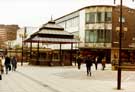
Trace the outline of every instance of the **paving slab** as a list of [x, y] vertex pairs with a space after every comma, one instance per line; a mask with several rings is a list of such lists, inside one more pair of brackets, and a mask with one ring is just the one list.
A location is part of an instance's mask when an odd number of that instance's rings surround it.
[[58, 66], [53, 67], [37, 66], [32, 66], [25, 64], [22, 66], [19, 65], [17, 71], [15, 72], [9, 72], [9, 74], [8, 75], [4, 74], [3, 76], [3, 80], [1, 81], [0, 82], [0, 92], [135, 92], [135, 72], [133, 71], [122, 71], [122, 88], [123, 89], [119, 90], [116, 89], [117, 85], [117, 71], [112, 71], [111, 69], [111, 65], [109, 64], [107, 65], [105, 70], [103, 71], [100, 69], [102, 68], [100, 64], [98, 67], [98, 71], [97, 69], [96, 71], [94, 65], [92, 68], [92, 75], [91, 77], [86, 75], [86, 71], [85, 64], [82, 65], [80, 70], [77, 69], [77, 66], [62, 66], [58, 67]]

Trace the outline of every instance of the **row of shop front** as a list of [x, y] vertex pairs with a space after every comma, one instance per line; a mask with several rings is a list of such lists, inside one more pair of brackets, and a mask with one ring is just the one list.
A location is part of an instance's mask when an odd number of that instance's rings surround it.
[[[39, 51], [36, 49], [32, 49], [31, 53], [30, 50], [30, 49], [25, 50], [24, 48], [23, 52], [23, 56], [22, 56], [22, 52], [21, 50], [15, 51], [16, 50], [8, 51], [8, 53], [11, 57], [12, 56], [14, 55], [18, 57], [18, 61], [22, 61], [22, 57], [23, 57], [23, 62], [29, 62], [29, 64], [38, 65], [56, 66], [60, 65], [64, 66], [62, 65], [73, 65], [71, 64], [75, 61], [78, 54], [78, 50], [80, 53], [82, 57], [84, 57], [88, 55], [89, 54], [90, 54], [95, 57], [97, 56], [101, 57], [101, 59], [104, 57], [106, 57], [106, 63], [111, 63], [112, 65], [116, 65], [118, 64], [119, 54], [119, 49], [82, 49], [84, 48], [79, 49], [79, 50], [78, 49], [70, 50], [54, 50], [47, 48], [43, 48], [41, 49], [40, 47]], [[122, 49], [122, 54], [121, 58], [122, 64], [130, 64], [134, 65], [135, 63], [135, 50], [133, 49]], [[97, 62], [100, 63], [102, 62]]]
[[[29, 61], [30, 61], [30, 64], [45, 65], [50, 65], [48, 66], [57, 65], [72, 65], [73, 62], [75, 62], [76, 58], [78, 55], [78, 50], [81, 54], [82, 58], [88, 55], [89, 54], [90, 54], [95, 57], [98, 56], [102, 59], [101, 60], [105, 57], [106, 59], [106, 63], [111, 63], [112, 65], [116, 65], [118, 64], [119, 56], [119, 49], [81, 49], [77, 50], [61, 50], [61, 54], [59, 50], [47, 51], [44, 52], [43, 50], [38, 53], [34, 52], [33, 50], [32, 55], [32, 56]], [[135, 50], [123, 49], [122, 51], [121, 58], [122, 64], [135, 64]], [[101, 63], [101, 61], [97, 62], [100, 63]]]

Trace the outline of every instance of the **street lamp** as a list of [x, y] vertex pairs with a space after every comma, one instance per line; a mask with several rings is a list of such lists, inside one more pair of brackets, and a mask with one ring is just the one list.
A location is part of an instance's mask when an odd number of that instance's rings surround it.
[[24, 32], [18, 35], [21, 37], [22, 41], [21, 51], [22, 55], [21, 62], [21, 66], [23, 66], [23, 44], [24, 46], [23, 41], [27, 36], [26, 31], [26, 26], [24, 29]]
[[[122, 40], [122, 4], [123, 4], [122, 0], [120, 0], [120, 26], [119, 39], [119, 59], [118, 66], [117, 79], [117, 89], [120, 90], [121, 88], [121, 54]], [[117, 0], [114, 0], [114, 5], [116, 1]], [[135, 0], [131, 0], [133, 1]]]

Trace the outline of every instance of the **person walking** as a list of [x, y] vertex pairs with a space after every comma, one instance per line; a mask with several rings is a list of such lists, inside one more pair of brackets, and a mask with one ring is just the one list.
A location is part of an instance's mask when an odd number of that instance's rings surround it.
[[12, 70], [11, 69], [10, 61], [10, 57], [6, 56], [5, 59], [4, 65], [5, 65], [6, 74], [8, 74], [8, 71]]
[[91, 69], [92, 63], [92, 59], [90, 55], [88, 55], [85, 60], [87, 73], [87, 77], [89, 74], [91, 77]]
[[3, 75], [4, 71], [4, 61], [3, 57], [0, 57], [2, 64], [1, 69], [2, 67], [1, 72]]
[[74, 64], [76, 67], [77, 63], [77, 55], [75, 55], [74, 58]]
[[77, 58], [78, 69], [82, 68], [81, 67], [81, 63], [82, 61], [81, 56], [80, 54]]
[[11, 61], [12, 67], [12, 71], [16, 71], [17, 65], [17, 59], [14, 55]]
[[98, 57], [97, 55], [94, 59], [95, 68], [97, 71], [98, 63]]
[[102, 66], [102, 70], [104, 70], [106, 66], [105, 67], [106, 63], [106, 58], [104, 57], [101, 62]]
[[3, 71], [2, 59], [0, 59], [0, 80], [2, 80], [2, 69]]

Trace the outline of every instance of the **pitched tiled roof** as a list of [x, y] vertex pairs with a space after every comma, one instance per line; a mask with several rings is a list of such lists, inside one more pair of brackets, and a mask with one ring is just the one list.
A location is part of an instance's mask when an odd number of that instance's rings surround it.
[[55, 24], [55, 22], [53, 21], [49, 21], [48, 23], [44, 24], [43, 25], [40, 29], [40, 30], [43, 29], [49, 29], [47, 28], [54, 29], [58, 29], [63, 31], [65, 29], [59, 25]]
[[50, 29], [43, 29], [37, 33], [42, 34], [49, 34], [62, 35], [74, 35], [66, 31], [62, 31]]
[[31, 35], [32, 36], [23, 42], [34, 42], [32, 43], [36, 42], [35, 43], [39, 42], [46, 43], [65, 43], [63, 44], [70, 43], [77, 43], [78, 42], [75, 38], [74, 40], [74, 35], [66, 31], [64, 31], [64, 28], [54, 23], [56, 22], [53, 21], [49, 21], [49, 22], [43, 25], [39, 30], [40, 31], [38, 31]]

